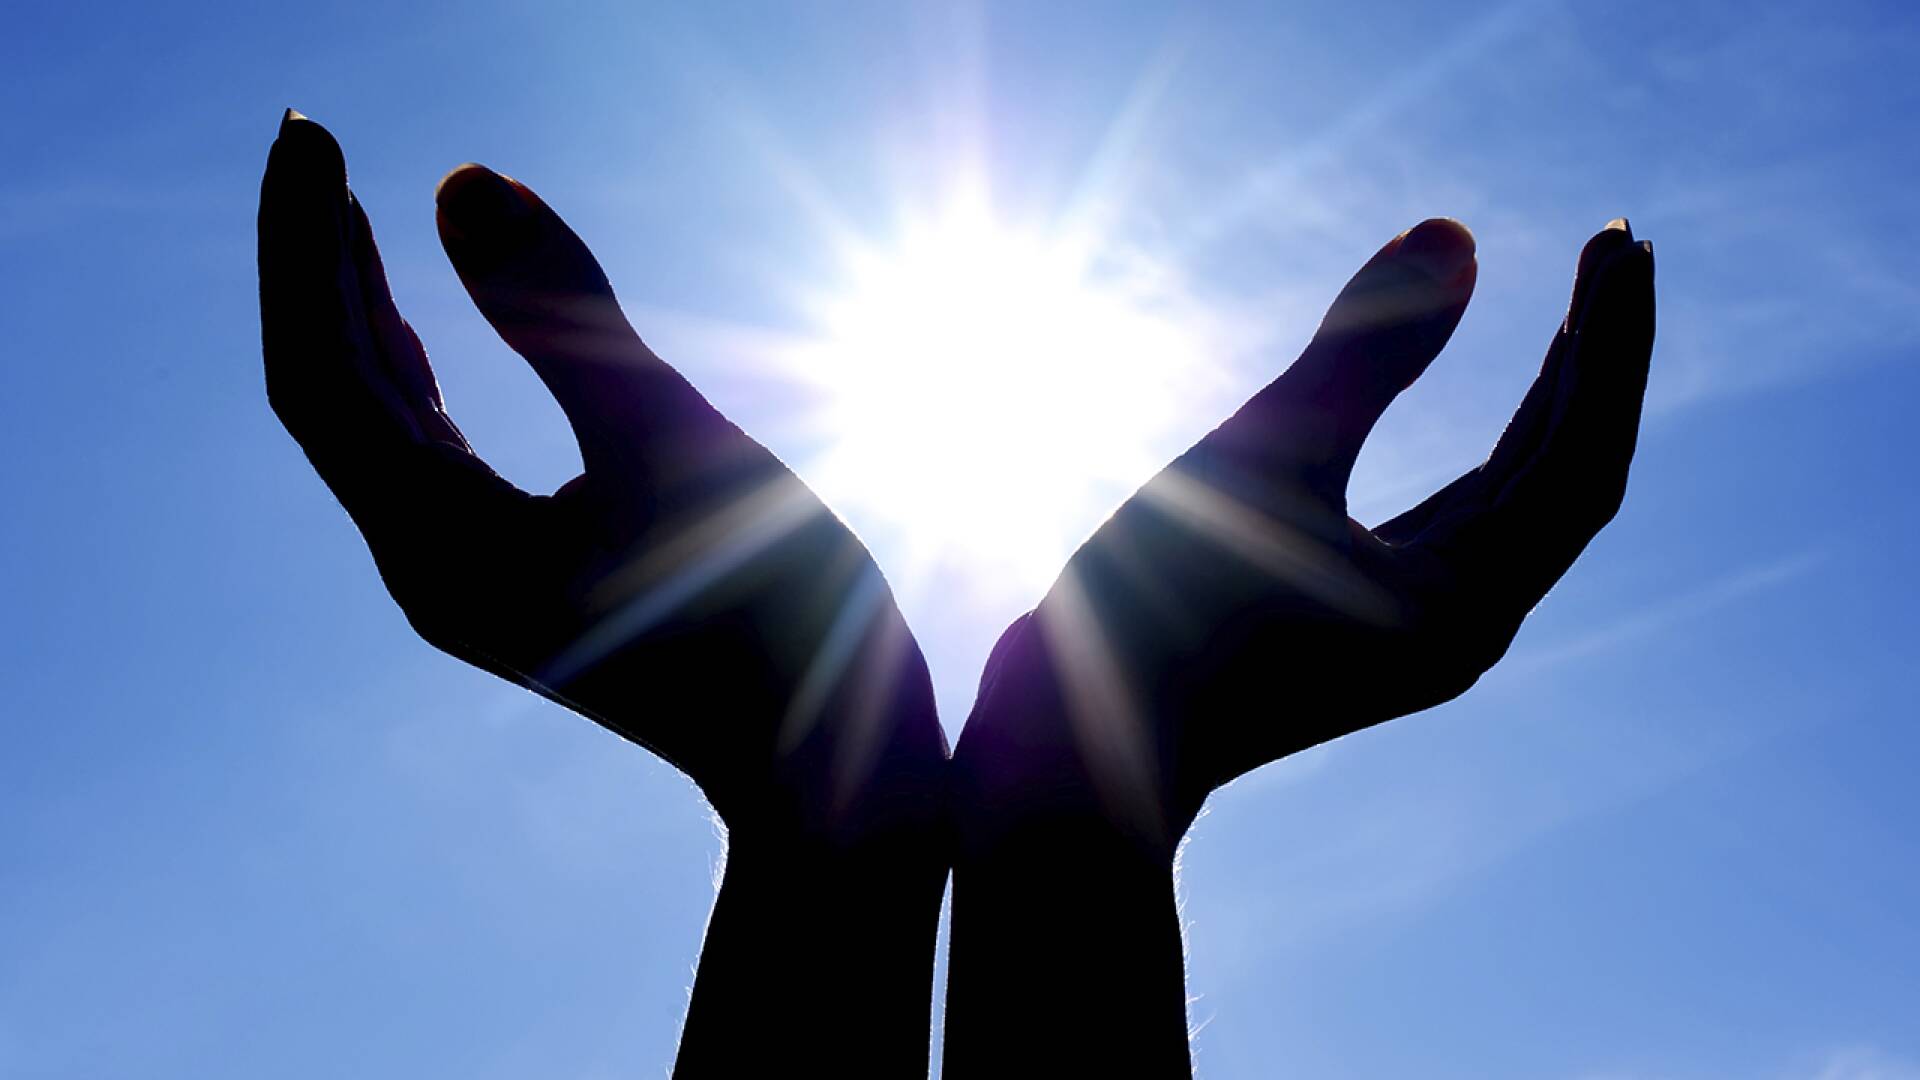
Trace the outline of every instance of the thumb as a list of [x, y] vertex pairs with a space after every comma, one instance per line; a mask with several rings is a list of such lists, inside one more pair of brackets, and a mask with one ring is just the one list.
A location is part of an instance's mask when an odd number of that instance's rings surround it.
[[626, 473], [643, 464], [662, 435], [696, 419], [718, 420], [718, 415], [685, 379], [650, 351], [624, 317], [605, 274], [588, 248], [553, 210], [524, 185], [476, 164], [467, 164], [444, 177], [436, 193], [438, 227], [444, 248], [477, 307], [506, 343], [527, 360], [559, 403], [576, 435], [589, 475], [612, 467]]
[[1338, 505], [1364, 440], [1394, 398], [1423, 372], [1449, 338], [1470, 299], [1476, 274], [1473, 238], [1463, 225], [1448, 219], [1429, 219], [1390, 242], [1362, 267], [1337, 297], [1312, 341], [1289, 369], [1260, 392], [1222, 430], [1247, 446], [1248, 456], [1282, 470], [1297, 470], [1308, 488]]

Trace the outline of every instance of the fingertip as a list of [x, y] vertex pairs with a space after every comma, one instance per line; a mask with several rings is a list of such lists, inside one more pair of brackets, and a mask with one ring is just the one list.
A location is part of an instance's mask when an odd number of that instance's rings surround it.
[[436, 186], [435, 197], [437, 216], [444, 238], [453, 243], [468, 245], [484, 239], [486, 248], [496, 255], [504, 254], [526, 241], [534, 231], [533, 225], [538, 213], [537, 205], [523, 185], [484, 166], [474, 163], [466, 163], [449, 172]]
[[539, 204], [531, 190], [515, 179], [479, 163], [468, 162], [454, 168], [437, 183], [435, 190], [435, 202], [444, 209], [484, 208], [515, 214], [531, 211]]
[[613, 303], [611, 287], [593, 256], [558, 216], [526, 186], [483, 165], [469, 162], [444, 175], [435, 190], [436, 218], [443, 249], [480, 310], [509, 343], [528, 357], [556, 352], [553, 336], [590, 323], [597, 331], [608, 327], [628, 338], [632, 335]]
[[434, 197], [437, 204], [449, 199], [457, 197], [462, 190], [473, 183], [485, 183], [488, 177], [498, 179], [499, 175], [480, 163], [468, 161], [453, 168], [436, 184]]
[[1651, 241], [1626, 241], [1610, 252], [1598, 268], [1598, 274], [1603, 277], [1610, 277], [1621, 271], [1629, 270], [1651, 274], [1653, 250]]
[[[1636, 360], [1625, 367], [1642, 369], [1651, 345], [1654, 305], [1654, 263], [1649, 242], [1622, 240], [1608, 251], [1589, 279], [1577, 286], [1576, 294], [1582, 301], [1578, 320], [1571, 324], [1584, 342], [1574, 355], [1583, 361], [1604, 357], [1606, 365], [1621, 366], [1616, 358], [1627, 356]], [[1624, 229], [1614, 233], [1624, 237]]]
[[1463, 285], [1475, 267], [1476, 245], [1471, 231], [1459, 221], [1449, 218], [1432, 218], [1421, 223], [1401, 236], [1395, 255], [1440, 284], [1451, 287]]
[[1457, 219], [1450, 217], [1434, 217], [1422, 221], [1406, 234], [1407, 239], [1420, 234], [1434, 239], [1430, 242], [1441, 242], [1465, 247], [1469, 252], [1474, 249], [1476, 242], [1473, 234], [1469, 227]]
[[1622, 254], [1640, 248], [1633, 241], [1630, 226], [1625, 218], [1616, 218], [1591, 237], [1583, 247], [1578, 260], [1576, 272], [1576, 292], [1582, 291], [1582, 282], [1589, 282], [1613, 265]]
[[348, 181], [343, 149], [328, 129], [289, 106], [283, 114], [270, 157], [270, 162], [279, 161], [289, 162], [314, 179], [343, 185]]
[[312, 265], [331, 265], [332, 253], [345, 240], [348, 192], [345, 156], [331, 132], [292, 108], [284, 111], [278, 133], [271, 147], [262, 181], [258, 218], [261, 266], [282, 267], [288, 261], [319, 260]]
[[1571, 324], [1576, 328], [1584, 327], [1600, 316], [1595, 313], [1604, 308], [1608, 318], [1618, 318], [1624, 311], [1641, 307], [1651, 302], [1651, 285], [1653, 262], [1649, 248], [1642, 242], [1622, 241], [1602, 253], [1593, 266], [1583, 268], [1581, 280], [1576, 282], [1576, 298], [1582, 303], [1575, 313], [1580, 317]]

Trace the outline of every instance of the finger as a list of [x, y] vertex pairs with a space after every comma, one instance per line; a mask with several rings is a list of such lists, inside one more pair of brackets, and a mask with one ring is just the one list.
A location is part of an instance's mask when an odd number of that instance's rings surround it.
[[1409, 510], [1373, 530], [1380, 539], [1392, 544], [1407, 544], [1438, 523], [1483, 509], [1490, 494], [1496, 494], [1535, 453], [1547, 428], [1564, 367], [1561, 361], [1576, 324], [1582, 317], [1598, 270], [1615, 254], [1633, 244], [1629, 224], [1624, 218], [1612, 221], [1585, 244], [1578, 261], [1573, 291], [1568, 311], [1549, 348], [1539, 372], [1486, 462], [1469, 470]]
[[1425, 370], [1454, 331], [1470, 297], [1476, 273], [1473, 239], [1464, 226], [1447, 219], [1430, 219], [1385, 245], [1345, 286], [1302, 356], [1216, 432], [1235, 454], [1278, 473], [1301, 476], [1310, 491], [1341, 506], [1353, 464], [1367, 435], [1394, 398]]
[[344, 159], [336, 142], [321, 126], [288, 109], [270, 154], [262, 189], [258, 226], [263, 349], [269, 402], [325, 480], [350, 510], [389, 479], [381, 464], [402, 448], [420, 442], [420, 429], [377, 354], [348, 242], [348, 196]]
[[1583, 325], [1596, 281], [1616, 257], [1634, 246], [1630, 226], [1624, 217], [1611, 221], [1584, 245], [1577, 264], [1574, 285], [1567, 313], [1548, 350], [1542, 368], [1488, 459], [1486, 472], [1497, 479], [1495, 484], [1504, 485], [1538, 452], [1558, 402], [1565, 401], [1564, 359], [1577, 328]]
[[1482, 466], [1475, 466], [1459, 476], [1410, 509], [1371, 530], [1381, 540], [1389, 544], [1398, 545], [1410, 543], [1438, 519], [1454, 511], [1457, 507], [1476, 502], [1483, 487], [1484, 472]]
[[1484, 507], [1433, 535], [1431, 545], [1459, 567], [1506, 592], [1524, 610], [1538, 601], [1620, 508], [1636, 443], [1655, 330], [1654, 261], [1650, 244], [1639, 244], [1616, 238], [1593, 270], [1590, 291], [1570, 321], [1550, 391], [1544, 391], [1516, 439], [1531, 438], [1531, 445], [1517, 444], [1486, 493]]
[[337, 143], [324, 128], [289, 109], [268, 161], [259, 220], [263, 346], [270, 403], [323, 479], [379, 553], [436, 533], [500, 496], [520, 494], [474, 456], [440, 406], [424, 351], [393, 305], [366, 216], [347, 187], [344, 160]]
[[447, 412], [424, 347], [395, 304], [369, 220], [359, 199], [349, 190], [348, 199], [350, 247], [361, 290], [362, 303], [369, 320], [370, 337], [385, 374], [392, 381], [404, 405], [426, 437], [471, 452], [471, 448]]
[[[349, 191], [349, 242], [375, 354], [425, 440], [420, 452], [402, 451], [417, 482], [403, 486], [403, 504], [397, 516], [416, 530], [432, 534], [482, 519], [508, 502], [526, 499], [526, 494], [500, 476], [475, 453], [447, 412], [423, 345], [395, 305], [368, 217], [356, 196]], [[397, 483], [403, 475], [396, 469], [393, 474]]]
[[523, 185], [477, 165], [466, 165], [447, 175], [437, 194], [439, 229], [445, 249], [478, 308], [509, 345], [527, 359], [563, 409], [577, 437], [589, 476], [609, 468], [627, 477], [657, 467], [661, 442], [725, 423], [695, 389], [644, 345], [620, 310], [606, 276], [588, 248], [550, 208]]

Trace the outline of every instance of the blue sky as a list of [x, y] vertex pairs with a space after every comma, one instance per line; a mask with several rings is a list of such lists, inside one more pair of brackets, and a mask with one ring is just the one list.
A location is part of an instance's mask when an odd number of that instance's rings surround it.
[[[834, 288], [836, 229], [879, 240], [965, 172], [1023, 229], [1093, 220], [1108, 264], [1141, 270], [1215, 350], [1135, 451], [1167, 458], [1290, 360], [1338, 284], [1382, 241], [1426, 215], [1459, 216], [1480, 238], [1480, 290], [1450, 350], [1387, 417], [1356, 474], [1356, 511], [1377, 521], [1476, 460], [1519, 398], [1560, 315], [1579, 243], [1619, 213], [1659, 250], [1661, 322], [1646, 424], [1625, 511], [1530, 621], [1507, 660], [1463, 700], [1264, 769], [1214, 798], [1183, 859], [1197, 1069], [1203, 1077], [1920, 1078], [1920, 789], [1914, 785], [1915, 564], [1920, 216], [1911, 211], [1920, 16], [1901, 3], [1440, 5], [1328, 0], [1290, 5], [703, 5], [695, 12], [606, 3], [313, 6], [38, 5], [10, 14], [0, 104], [0, 477], [0, 1076], [19, 1077], [652, 1076], [670, 1062], [720, 845], [692, 786], [641, 751], [418, 643], [382, 590], [355, 532], [266, 409], [259, 370], [252, 225], [259, 173], [282, 106], [297, 105], [340, 135], [404, 309], [433, 353], [451, 410], [497, 468], [527, 487], [554, 486], [578, 466], [559, 410], [470, 308], [433, 236], [430, 191], [447, 168], [477, 159], [534, 184], [599, 251], [642, 333], [728, 412], [807, 474], [830, 435], [805, 422], [833, 386], [767, 365], [765, 344], [807, 334], [804, 294]], [[926, 567], [901, 587], [954, 732], [992, 636], [1038, 594], [978, 563]], [[910, 523], [844, 507], [898, 581], [916, 543]]]

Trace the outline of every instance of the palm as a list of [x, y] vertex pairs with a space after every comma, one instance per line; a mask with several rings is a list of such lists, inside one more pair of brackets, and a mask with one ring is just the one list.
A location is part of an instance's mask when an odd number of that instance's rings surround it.
[[[1652, 259], [1620, 223], [1598, 234], [1582, 254], [1573, 307], [1524, 403], [1489, 459], [1408, 512], [1370, 531], [1347, 516], [1346, 486], [1362, 442], [1393, 397], [1422, 372], [1451, 335], [1472, 291], [1471, 239], [1453, 223], [1429, 222], [1384, 248], [1347, 286], [1301, 359], [1232, 417], [1147, 484], [1082, 547], [1039, 607], [1004, 637], [960, 754], [965, 775], [1003, 791], [1047, 783], [1036, 774], [1052, 770], [1056, 789], [1080, 786], [1128, 825], [1161, 845], [1180, 835], [1211, 789], [1263, 763], [1352, 731], [1440, 703], [1461, 693], [1503, 654], [1525, 616], [1618, 508], [1631, 458], [1652, 338]], [[973, 776], [1005, 770], [1008, 740], [1026, 744], [1018, 783]]]
[[393, 307], [365, 215], [345, 188], [338, 148], [319, 126], [294, 118], [277, 141], [261, 200], [261, 275], [269, 395], [278, 413], [363, 531], [390, 591], [417, 630], [436, 647], [558, 700], [667, 758], [694, 778], [732, 827], [862, 831], [917, 797], [945, 754], [924, 664], [866, 550], [779, 461], [722, 416], [632, 333], [591, 253], [532, 192], [474, 166], [455, 173], [440, 192], [442, 238], [476, 304], [556, 395], [579, 439], [585, 471], [551, 496], [529, 495], [499, 477], [475, 455], [443, 409], [424, 351]]

